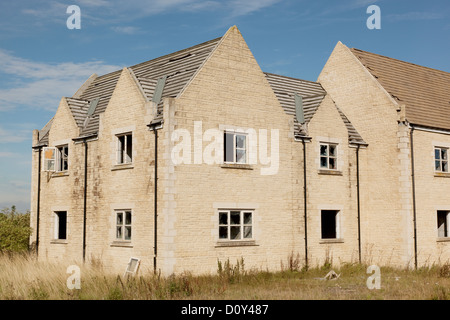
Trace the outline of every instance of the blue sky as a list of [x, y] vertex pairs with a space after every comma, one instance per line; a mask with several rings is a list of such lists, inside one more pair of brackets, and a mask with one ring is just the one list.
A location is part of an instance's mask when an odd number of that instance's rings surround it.
[[[37, 0], [0, 1], [0, 208], [16, 205], [21, 212], [30, 208], [31, 152], [32, 129], [41, 129], [54, 114], [61, 97], [73, 95], [81, 84], [93, 73], [101, 75], [222, 36], [231, 26], [237, 25], [263, 71], [315, 81], [336, 43], [341, 40], [345, 45], [430, 67], [450, 72], [450, 4], [448, 0], [411, 1], [405, 0], [347, 0], [337, 1], [267, 0], [227, 1], [205, 0], [155, 0], [151, 1], [133, 0], [126, 1], [88, 0], [71, 1]], [[70, 15], [66, 13], [68, 5], [78, 5], [81, 11], [81, 29], [67, 29], [66, 22]], [[381, 29], [368, 30], [366, 23], [371, 14], [366, 13], [367, 7], [373, 4], [379, 6], [381, 13]]]

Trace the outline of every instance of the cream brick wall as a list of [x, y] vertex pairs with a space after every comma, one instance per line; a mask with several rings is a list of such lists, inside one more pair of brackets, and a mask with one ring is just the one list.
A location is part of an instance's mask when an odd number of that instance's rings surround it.
[[[77, 208], [82, 208], [83, 175], [81, 170], [83, 156], [83, 149], [73, 143], [72, 138], [79, 134], [79, 130], [72, 116], [65, 99], [62, 98], [53, 120], [52, 129], [49, 134], [49, 146], [56, 146], [68, 143], [69, 149], [69, 165], [70, 171], [66, 173], [54, 173], [41, 171], [41, 194], [39, 230], [39, 257], [55, 261], [65, 261], [70, 264], [81, 260], [82, 254], [82, 216]], [[70, 227], [67, 231], [67, 241], [55, 241], [55, 211], [67, 211], [67, 220]], [[31, 225], [36, 233], [36, 206], [37, 186], [38, 152], [33, 152], [33, 158], [32, 215]], [[35, 232], [32, 236], [32, 241], [35, 241]]]
[[[311, 142], [306, 144], [307, 152], [307, 163], [308, 235], [308, 252], [311, 265], [321, 265], [327, 261], [337, 265], [343, 262], [358, 262], [357, 202], [356, 191], [356, 148], [349, 147], [347, 129], [330, 97], [326, 96], [308, 126], [308, 133], [312, 138]], [[339, 210], [338, 228], [339, 233], [338, 240], [321, 239], [321, 210]], [[337, 143], [337, 172], [329, 172], [320, 169], [320, 142]], [[361, 149], [360, 154], [366, 151]]]
[[[387, 264], [410, 267], [414, 265], [414, 239], [410, 142], [410, 130], [404, 123], [402, 106], [398, 105], [362, 65], [346, 46], [339, 42], [336, 46], [321, 73], [318, 80], [347, 116], [365, 140], [370, 145], [361, 156], [361, 205], [363, 256], [368, 263]], [[418, 213], [417, 228], [427, 232], [418, 232], [418, 263], [432, 262], [445, 258], [449, 243], [436, 242], [435, 232], [430, 231], [436, 223], [436, 209], [431, 207], [443, 202], [445, 191], [439, 180], [427, 176], [427, 179], [417, 179], [416, 186], [418, 193], [416, 200]], [[431, 152], [430, 141], [419, 141], [415, 145], [415, 157], [421, 159], [426, 158], [430, 161]], [[422, 196], [426, 190], [434, 194], [426, 199]], [[437, 135], [446, 141], [446, 136]], [[434, 163], [430, 162], [431, 170]]]
[[443, 239], [437, 237], [437, 210], [450, 210], [450, 200], [449, 196], [450, 184], [449, 174], [443, 174], [435, 173], [434, 168], [434, 147], [450, 147], [450, 137], [449, 135], [418, 130], [414, 130], [413, 134], [414, 146], [414, 165], [416, 193], [417, 238], [418, 256], [418, 261], [419, 265], [425, 265], [442, 264], [450, 261], [450, 237]]
[[[292, 157], [293, 141], [288, 117], [284, 112], [237, 28], [232, 28], [228, 33], [180, 97], [170, 102], [164, 121], [164, 158], [166, 165], [162, 185], [164, 202], [162, 210], [162, 226], [159, 236], [163, 252], [159, 256], [160, 265], [165, 266], [165, 272], [181, 272], [187, 270], [197, 273], [216, 273], [217, 262], [229, 259], [232, 264], [243, 256], [247, 268], [280, 269], [281, 261], [285, 262], [291, 252], [303, 252], [301, 246], [301, 214], [296, 210], [301, 193], [298, 185], [291, 184], [294, 178], [300, 179], [300, 159]], [[265, 166], [259, 163], [251, 165], [251, 169], [222, 168], [220, 164], [195, 163], [194, 131], [195, 121], [202, 124], [201, 134], [209, 129], [221, 130], [225, 127], [239, 127], [245, 129], [268, 129], [268, 140], [270, 141], [270, 129], [279, 129], [279, 171], [273, 175], [261, 175], [261, 168]], [[253, 232], [255, 246], [218, 246], [218, 208], [225, 209], [254, 209]], [[192, 145], [191, 164], [171, 164], [170, 151], [174, 144], [170, 139], [172, 131], [185, 128], [190, 134]], [[211, 142], [203, 141], [203, 150]]]

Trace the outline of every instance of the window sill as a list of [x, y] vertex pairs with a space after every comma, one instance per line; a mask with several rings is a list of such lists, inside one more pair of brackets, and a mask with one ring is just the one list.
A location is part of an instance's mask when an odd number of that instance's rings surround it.
[[318, 172], [318, 174], [323, 175], [333, 175], [342, 176], [342, 171], [335, 170], [323, 169], [319, 169]]
[[66, 244], [68, 243], [67, 239], [53, 239], [49, 242], [52, 244]]
[[131, 242], [132, 241], [114, 241], [109, 245], [112, 247], [121, 247], [132, 248], [133, 246]]
[[344, 243], [344, 239], [340, 238], [336, 238], [338, 239], [322, 239], [318, 242], [322, 244], [337, 243]]
[[133, 163], [128, 163], [124, 164], [118, 164], [114, 165], [111, 169], [111, 171], [122, 170], [129, 169], [133, 169], [134, 167]]
[[253, 170], [253, 166], [249, 164], [245, 164], [231, 163], [224, 163], [220, 165], [222, 169], [223, 168], [240, 169], [249, 170]]
[[450, 173], [448, 172], [434, 172], [434, 177], [439, 177], [450, 178]]
[[437, 238], [436, 241], [437, 242], [450, 242], [450, 237], [439, 237], [441, 238]]
[[53, 172], [52, 174], [52, 178], [55, 177], [64, 177], [69, 176], [69, 172], [67, 171], [59, 171], [57, 172]]
[[250, 246], [258, 246], [258, 244], [256, 244], [255, 240], [219, 240], [221, 241], [217, 241], [215, 245], [216, 248], [221, 247], [231, 247]]

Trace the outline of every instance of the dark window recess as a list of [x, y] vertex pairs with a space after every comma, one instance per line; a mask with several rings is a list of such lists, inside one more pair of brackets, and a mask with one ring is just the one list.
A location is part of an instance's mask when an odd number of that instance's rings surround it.
[[437, 211], [437, 223], [438, 233], [438, 237], [449, 237], [449, 227], [448, 223], [449, 223], [450, 212], [448, 211]]
[[322, 210], [321, 213], [321, 238], [324, 239], [336, 239], [337, 237], [337, 219], [338, 211], [334, 210]]
[[61, 212], [56, 212], [57, 218], [57, 235], [56, 239], [65, 240], [67, 236], [67, 212], [63, 211]]

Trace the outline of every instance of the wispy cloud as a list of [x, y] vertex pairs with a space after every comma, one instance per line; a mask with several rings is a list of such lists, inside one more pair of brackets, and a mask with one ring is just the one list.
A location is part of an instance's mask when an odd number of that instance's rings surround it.
[[56, 63], [45, 63], [33, 61], [17, 57], [7, 51], [0, 49], [0, 63], [3, 67], [0, 71], [0, 76], [9, 82], [8, 87], [0, 89], [0, 111], [13, 109], [19, 105], [40, 109], [55, 110], [61, 97], [66, 96], [72, 96], [78, 88], [92, 73], [103, 74], [111, 72], [121, 68], [118, 66], [105, 64], [103, 61], [91, 61], [79, 63], [70, 62]]
[[441, 19], [445, 17], [444, 14], [435, 12], [406, 12], [404, 13], [394, 14], [390, 14], [386, 16], [386, 18], [392, 21], [404, 21], [411, 20], [415, 21], [420, 20], [432, 20]]
[[140, 28], [132, 26], [115, 26], [110, 29], [117, 33], [122, 34], [132, 35], [137, 34], [142, 32], [140, 29]]

